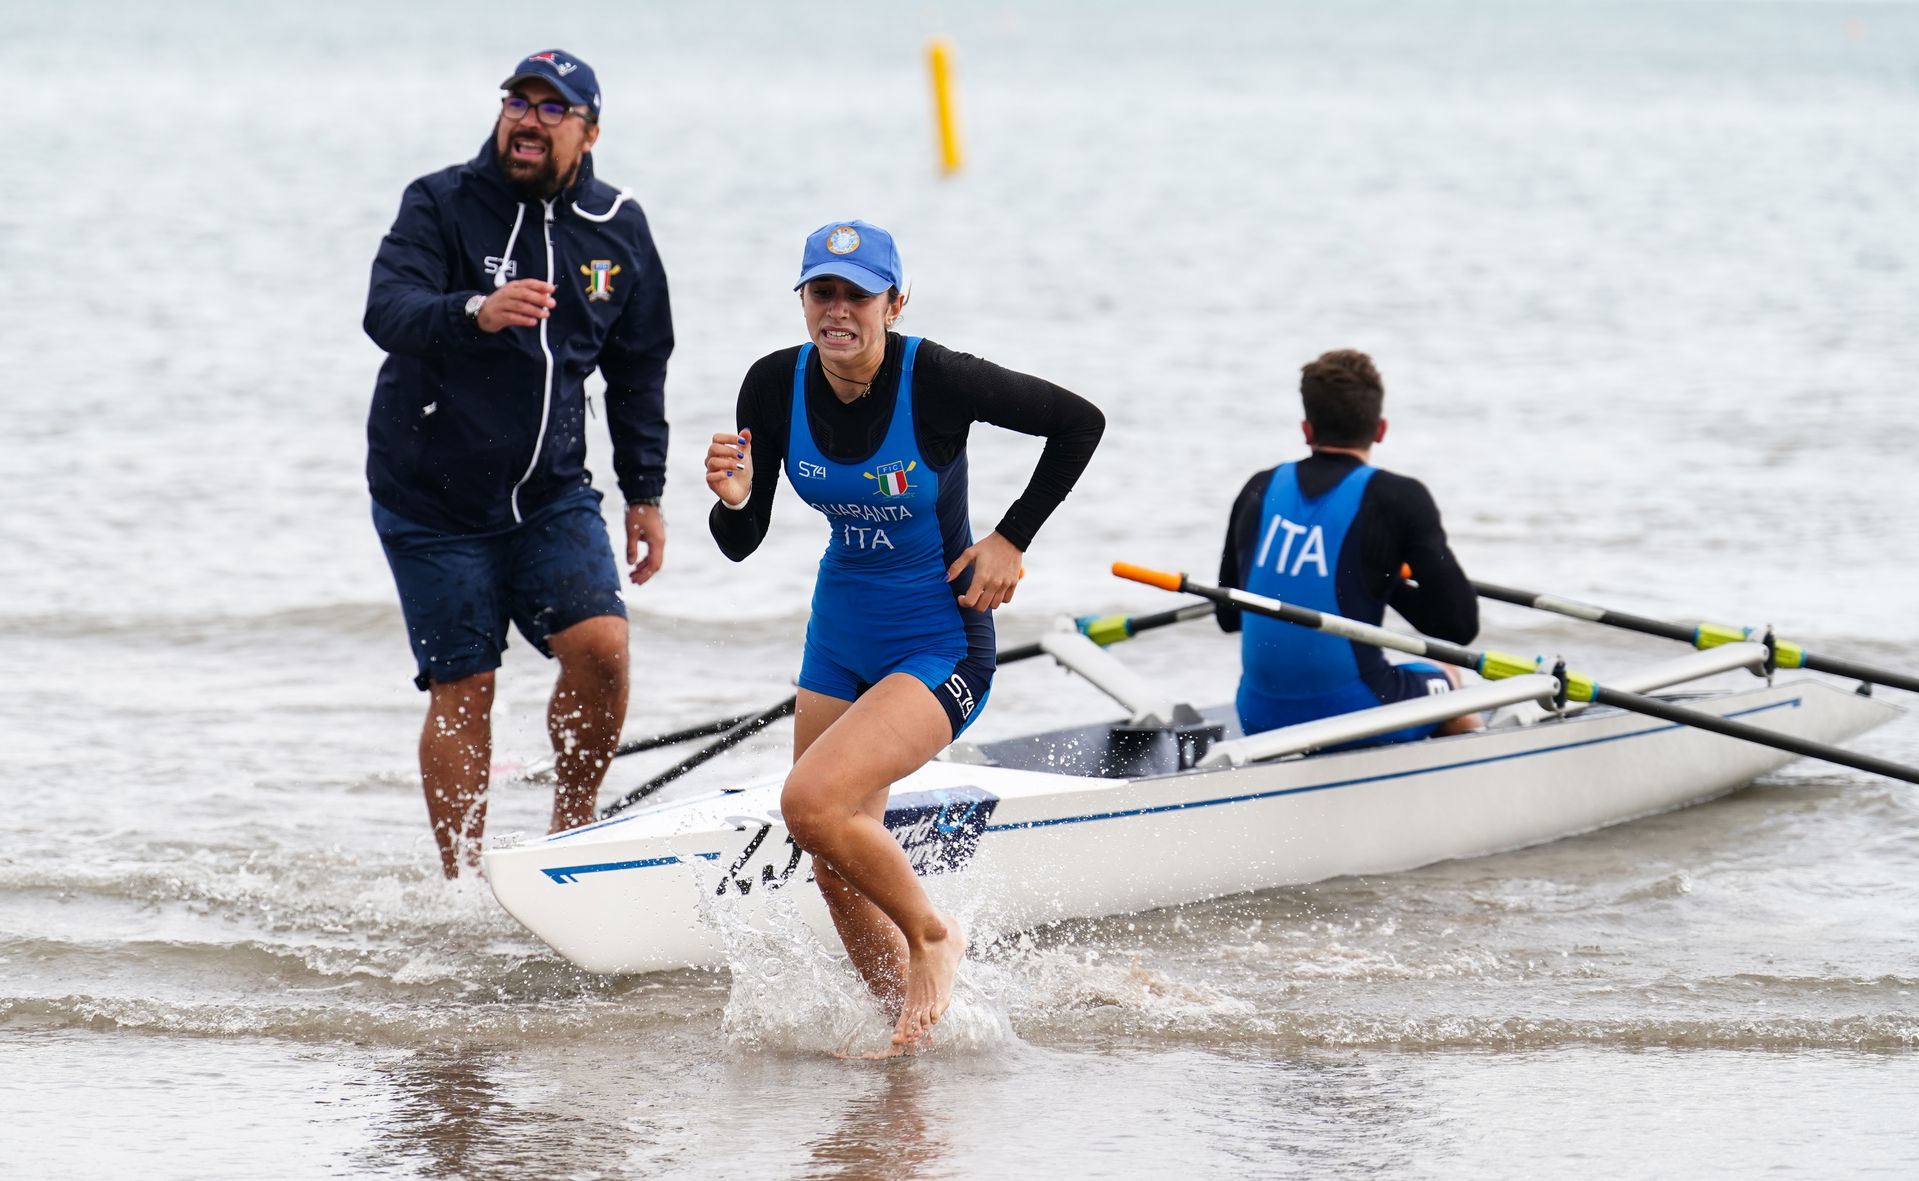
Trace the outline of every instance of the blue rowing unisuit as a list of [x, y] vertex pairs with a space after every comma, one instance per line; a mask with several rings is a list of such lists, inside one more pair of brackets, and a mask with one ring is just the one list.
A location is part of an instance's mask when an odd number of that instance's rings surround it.
[[825, 516], [831, 530], [815, 586], [799, 685], [810, 690], [849, 701], [890, 673], [907, 672], [931, 689], [949, 714], [956, 735], [971, 720], [989, 688], [995, 644], [990, 614], [960, 607], [956, 600], [970, 582], [970, 572], [949, 585], [945, 571], [972, 542], [967, 507], [967, 467], [964, 449], [945, 468], [936, 468], [922, 455], [914, 425], [912, 378], [919, 337], [907, 337], [892, 416], [880, 446], [862, 461], [850, 463], [827, 457], [814, 439], [806, 411], [806, 372], [813, 345], [801, 347], [795, 366], [785, 474], [802, 499]]
[[[1354, 641], [1249, 613], [1242, 624], [1242, 677], [1236, 703], [1244, 731], [1249, 734], [1362, 709], [1451, 686], [1438, 667], [1417, 662], [1393, 667], [1369, 647], [1363, 668]], [[1303, 493], [1294, 463], [1275, 468], [1261, 506], [1260, 533], [1245, 580], [1245, 590], [1298, 606], [1378, 624], [1383, 616], [1384, 601], [1341, 602], [1340, 593], [1341, 558], [1375, 469], [1362, 463], [1317, 499]], [[1426, 725], [1368, 739], [1366, 745], [1427, 737], [1435, 727]]]

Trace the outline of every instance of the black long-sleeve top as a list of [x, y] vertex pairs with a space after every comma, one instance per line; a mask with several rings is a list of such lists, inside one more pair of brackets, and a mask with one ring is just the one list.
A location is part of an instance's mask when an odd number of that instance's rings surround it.
[[[1429, 491], [1416, 479], [1378, 469], [1367, 485], [1342, 554], [1337, 586], [1345, 587], [1353, 579], [1376, 601], [1383, 600], [1421, 633], [1457, 643], [1469, 643], [1478, 633], [1478, 602], [1472, 585], [1449, 547], [1437, 507]], [[1251, 477], [1234, 503], [1220, 565], [1219, 585], [1243, 589], [1261, 533], [1263, 502], [1275, 469], [1267, 469]], [[1317, 452], [1296, 465], [1301, 491], [1315, 498], [1330, 490], [1362, 462], [1353, 455]], [[1239, 631], [1241, 610], [1220, 603], [1216, 616], [1223, 631]], [[1416, 586], [1399, 579], [1401, 565], [1410, 566]]]
[[[928, 462], [944, 467], [966, 446], [971, 423], [984, 422], [1048, 440], [1026, 488], [1000, 519], [995, 531], [1023, 551], [1074, 485], [1098, 445], [1106, 420], [1094, 404], [1052, 383], [922, 339], [914, 360], [913, 416], [921, 452]], [[709, 530], [729, 560], [740, 561], [756, 549], [769, 528], [774, 497], [788, 445], [794, 370], [799, 345], [772, 353], [751, 365], [737, 399], [737, 426], [750, 431], [754, 476], [749, 502], [737, 511], [716, 502], [709, 514]], [[871, 455], [885, 437], [897, 400], [904, 344], [900, 334], [888, 333], [884, 360], [867, 393], [851, 403], [840, 402], [824, 375], [817, 351], [809, 358], [805, 380], [806, 413], [815, 441], [828, 457], [851, 464]]]

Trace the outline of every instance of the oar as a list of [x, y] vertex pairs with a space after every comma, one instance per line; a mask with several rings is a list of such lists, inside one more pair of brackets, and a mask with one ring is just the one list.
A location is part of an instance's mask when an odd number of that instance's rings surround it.
[[[1182, 574], [1164, 572], [1117, 562], [1112, 569], [1114, 575], [1168, 590], [1190, 593], [1293, 624], [1378, 647], [1392, 649], [1473, 670], [1490, 680], [1542, 671], [1534, 660], [1495, 651], [1474, 651], [1448, 643], [1408, 635], [1239, 590], [1195, 583]], [[1892, 778], [1919, 784], [1919, 769], [1678, 706], [1654, 698], [1599, 686], [1591, 677], [1555, 669], [1568, 700], [1607, 705]]]
[[[657, 735], [622, 742], [613, 753], [614, 758], [679, 744], [699, 738], [722, 734], [753, 718], [751, 713], [706, 722]], [[528, 780], [542, 780], [552, 775], [555, 763], [551, 755], [527, 765], [521, 772], [521, 778]]]
[[[727, 720], [729, 724], [717, 740], [635, 788], [600, 810], [602, 819], [612, 817], [774, 722], [794, 712], [797, 695], [788, 697], [761, 713]], [[1212, 615], [1216, 607], [1210, 602], [1202, 602], [1142, 616], [1080, 617], [1075, 625], [1098, 644], [1105, 646], [1127, 639], [1139, 632]], [[996, 663], [1003, 666], [1042, 655], [1043, 647], [1036, 642], [999, 651]], [[692, 729], [710, 733], [721, 724], [713, 723]], [[654, 746], [668, 745], [669, 735], [651, 741]], [[688, 731], [686, 737], [701, 736]]]
[[[1707, 623], [1691, 627], [1617, 611], [1551, 595], [1476, 581], [1470, 583], [1479, 596], [1589, 621], [1688, 643], [1701, 650], [1760, 637], [1751, 629]], [[1778, 668], [1805, 668], [1919, 693], [1919, 677], [1808, 652], [1798, 645], [1774, 638], [1769, 644]]]
[[640, 785], [601, 810], [601, 818], [605, 819], [629, 807], [746, 739], [777, 720], [793, 713], [796, 706], [796, 696], [791, 696], [757, 714], [747, 716], [729, 728], [715, 741]]

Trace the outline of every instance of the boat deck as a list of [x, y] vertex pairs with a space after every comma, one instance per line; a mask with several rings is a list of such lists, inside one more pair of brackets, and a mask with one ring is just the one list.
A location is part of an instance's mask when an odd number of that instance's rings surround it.
[[[1201, 723], [1171, 727], [1132, 727], [1120, 721], [1063, 728], [1025, 736], [975, 744], [959, 743], [948, 757], [951, 761], [1092, 778], [1136, 779], [1167, 775], [1192, 769], [1213, 744], [1241, 736], [1234, 705], [1227, 703], [1200, 710]], [[1697, 703], [1723, 694], [1690, 690], [1658, 695], [1679, 705]], [[1603, 717], [1619, 712], [1610, 706], [1588, 706], [1577, 711], [1572, 717]]]
[[1240, 736], [1235, 709], [1230, 703], [1201, 710], [1201, 723], [1173, 727], [1135, 728], [1119, 722], [1065, 728], [1014, 738], [977, 744], [954, 757], [954, 761], [980, 763], [1014, 769], [1099, 778], [1130, 779], [1167, 775], [1191, 768], [1213, 743]]

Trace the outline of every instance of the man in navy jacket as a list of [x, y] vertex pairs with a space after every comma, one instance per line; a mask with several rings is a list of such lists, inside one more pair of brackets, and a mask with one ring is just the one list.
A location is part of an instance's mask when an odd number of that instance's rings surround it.
[[630, 195], [595, 178], [590, 151], [598, 139], [601, 95], [593, 70], [569, 52], [554, 50], [531, 55], [513, 67], [493, 134], [475, 159], [414, 181], [375, 259], [363, 327], [385, 352], [368, 421], [368, 477], [374, 520], [396, 581], [419, 671], [415, 682], [431, 696], [419, 754], [429, 815], [448, 877], [478, 857], [491, 755], [490, 708], [509, 619], [529, 642], [561, 665], [547, 720], [557, 759], [553, 831], [587, 823], [626, 714], [628, 629], [617, 570], [586, 459], [586, 379], [597, 367], [607, 380], [604, 404], [618, 483], [625, 500], [626, 555], [633, 584], [645, 583], [662, 565], [666, 530], [660, 514], [668, 431], [663, 415], [663, 379], [673, 340], [666, 282], [644, 215]]

